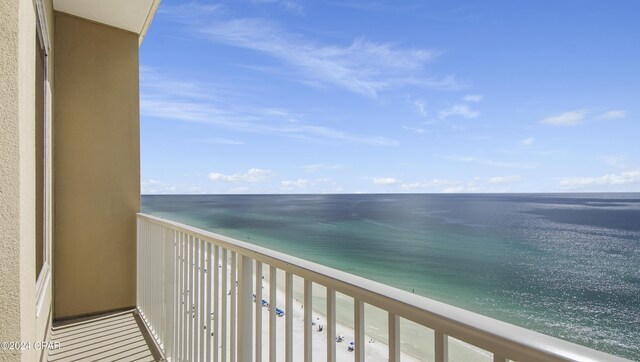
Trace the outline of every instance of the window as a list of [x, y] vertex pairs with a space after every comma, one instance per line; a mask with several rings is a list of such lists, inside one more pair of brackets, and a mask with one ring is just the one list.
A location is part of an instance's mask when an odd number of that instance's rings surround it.
[[36, 242], [35, 253], [35, 275], [37, 283], [48, 270], [49, 248], [48, 242], [49, 236], [48, 230], [49, 226], [48, 218], [50, 213], [48, 208], [49, 202], [48, 182], [49, 176], [47, 171], [49, 162], [48, 141], [49, 118], [48, 99], [48, 43], [46, 39], [46, 30], [44, 26], [43, 9], [38, 1], [38, 18], [35, 39], [35, 149], [35, 194], [36, 198], [35, 207], [35, 220]]

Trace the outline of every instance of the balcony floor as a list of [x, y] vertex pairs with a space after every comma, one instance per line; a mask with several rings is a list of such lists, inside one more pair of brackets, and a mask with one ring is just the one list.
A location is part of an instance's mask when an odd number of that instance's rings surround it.
[[60, 349], [50, 351], [48, 358], [49, 362], [78, 361], [158, 361], [162, 360], [161, 356], [143, 324], [135, 310], [129, 310], [58, 322], [54, 322], [51, 337], [51, 341], [60, 343]]

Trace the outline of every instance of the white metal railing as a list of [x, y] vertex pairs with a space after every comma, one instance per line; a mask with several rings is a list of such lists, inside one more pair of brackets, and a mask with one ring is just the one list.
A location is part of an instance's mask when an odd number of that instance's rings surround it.
[[[269, 300], [276, 301], [276, 270], [285, 271], [285, 336], [284, 361], [293, 362], [293, 275], [304, 279], [304, 362], [312, 360], [312, 284], [317, 283], [326, 287], [327, 360], [336, 362], [336, 305], [336, 291], [354, 299], [355, 361], [364, 361], [364, 304], [370, 304], [388, 312], [388, 361], [399, 361], [401, 340], [399, 319], [404, 318], [434, 330], [433, 340], [424, 342], [433, 344], [435, 361], [447, 361], [449, 336], [468, 343], [491, 353], [494, 361], [627, 361], [621, 358], [506, 323], [356, 276], [281, 253], [175, 222], [143, 214], [137, 214], [137, 304], [141, 315], [169, 361], [262, 361], [262, 297], [263, 265], [269, 267]], [[276, 303], [269, 310], [268, 355], [263, 356], [271, 362], [284, 359], [277, 353]], [[237, 279], [237, 293], [232, 292], [228, 304], [226, 294]]]

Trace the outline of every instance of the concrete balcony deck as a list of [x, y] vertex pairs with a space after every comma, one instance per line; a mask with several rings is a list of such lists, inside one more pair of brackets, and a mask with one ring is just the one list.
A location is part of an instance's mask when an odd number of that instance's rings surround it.
[[49, 352], [48, 361], [54, 362], [73, 361], [162, 361], [162, 356], [147, 331], [142, 321], [135, 310], [129, 310], [53, 323], [51, 341], [59, 342], [60, 348]]

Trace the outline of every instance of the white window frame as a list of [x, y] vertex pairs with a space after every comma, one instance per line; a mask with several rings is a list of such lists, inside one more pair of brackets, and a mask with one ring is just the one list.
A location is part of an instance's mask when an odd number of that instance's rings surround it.
[[43, 264], [41, 269], [38, 274], [36, 281], [36, 317], [39, 317], [47, 290], [51, 279], [51, 234], [52, 218], [51, 195], [50, 184], [51, 186], [51, 174], [49, 170], [51, 158], [50, 142], [51, 116], [51, 111], [49, 73], [50, 35], [48, 31], [48, 26], [45, 7], [42, 0], [34, 0], [36, 12], [36, 30], [39, 40], [39, 45], [43, 50], [45, 59], [44, 60], [44, 120], [36, 120], [36, 122], [44, 121], [43, 130], [43, 155], [36, 155], [36, 157], [43, 156], [43, 175], [44, 175], [42, 195], [43, 199], [42, 206], [44, 208], [43, 215], [42, 230], [35, 231], [43, 233]]

